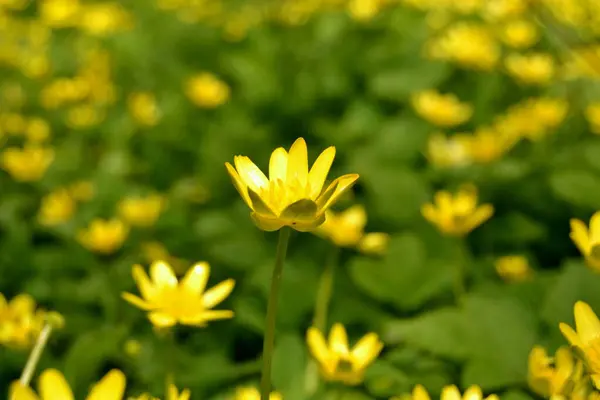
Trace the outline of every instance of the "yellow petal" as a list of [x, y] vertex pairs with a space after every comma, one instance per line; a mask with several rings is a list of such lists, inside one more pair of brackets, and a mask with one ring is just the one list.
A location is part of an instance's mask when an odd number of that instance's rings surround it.
[[479, 207], [476, 210], [467, 220], [464, 227], [464, 234], [471, 231], [479, 226], [489, 219], [494, 214], [494, 209], [492, 205], [488, 204], [484, 204]]
[[203, 317], [204, 321], [220, 320], [225, 319], [229, 319], [234, 317], [234, 312], [230, 310], [208, 310], [203, 312]]
[[276, 217], [275, 213], [270, 207], [267, 203], [259, 194], [252, 190], [248, 188], [248, 193], [251, 201], [252, 207], [255, 213], [266, 216], [271, 218]]
[[261, 188], [267, 187], [269, 183], [268, 179], [264, 174], [248, 157], [244, 156], [236, 156], [234, 159], [234, 163], [238, 173], [241, 179], [246, 185], [250, 189], [256, 192], [259, 192]]
[[600, 321], [592, 309], [587, 303], [581, 301], [577, 301], [574, 307], [574, 314], [577, 334], [585, 345], [600, 336]]
[[265, 217], [257, 213], [252, 213], [251, 216], [254, 222], [259, 229], [269, 232], [278, 230], [284, 226], [284, 223], [280, 219], [276, 218], [271, 218]]
[[74, 397], [72, 392], [62, 373], [55, 369], [46, 369], [41, 375], [39, 379], [39, 389], [40, 397], [44, 400], [73, 400]]
[[365, 208], [361, 205], [354, 205], [341, 213], [340, 218], [348, 225], [358, 230], [363, 230], [367, 222], [367, 214]]
[[321, 225], [325, 222], [325, 216], [326, 215], [322, 214], [315, 219], [306, 221], [297, 220], [290, 226], [295, 230], [301, 232], [311, 232], [317, 229]]
[[139, 308], [143, 310], [150, 310], [154, 308], [153, 304], [149, 303], [141, 298], [132, 294], [126, 292], [121, 294], [122, 298], [126, 301]]
[[329, 340], [329, 347], [334, 353], [343, 354], [349, 354], [348, 344], [348, 340], [346, 331], [343, 325], [339, 323], [335, 323], [330, 331]]
[[14, 382], [10, 385], [9, 394], [9, 400], [39, 400], [39, 398], [32, 389], [28, 386], [22, 386], [19, 381]]
[[243, 181], [233, 166], [228, 162], [226, 162], [225, 165], [228, 172], [236, 189], [242, 198], [251, 209], [252, 205], [248, 195], [247, 186]]
[[125, 391], [126, 381], [125, 375], [120, 370], [113, 369], [106, 374], [98, 383], [93, 386], [86, 400], [122, 400]]
[[311, 199], [316, 199], [321, 194], [326, 179], [332, 164], [335, 157], [336, 151], [335, 147], [331, 146], [322, 152], [312, 166], [308, 176], [308, 180], [310, 187], [310, 191], [309, 195]]
[[310, 352], [315, 359], [321, 364], [327, 364], [328, 360], [330, 359], [329, 352], [324, 336], [321, 331], [314, 327], [310, 327], [307, 332], [307, 345]]
[[148, 317], [151, 323], [155, 326], [161, 328], [171, 327], [175, 325], [177, 321], [174, 317], [168, 314], [159, 311], [156, 311], [148, 313]]
[[284, 148], [280, 147], [275, 150], [271, 155], [269, 165], [269, 181], [275, 181], [279, 180], [285, 183], [287, 176], [287, 172], [288, 154]]
[[581, 253], [586, 256], [590, 254], [590, 246], [588, 230], [585, 224], [581, 220], [575, 219], [571, 219], [570, 224], [571, 228], [570, 237]]
[[303, 187], [307, 185], [308, 179], [308, 159], [306, 143], [303, 138], [298, 138], [292, 145], [289, 151], [287, 168], [286, 181], [287, 184], [291, 184], [296, 181]]
[[281, 214], [279, 218], [289, 221], [315, 221], [317, 212], [317, 207], [316, 203], [310, 200], [306, 199], [302, 199], [291, 204], [284, 209]]
[[476, 385], [474, 385], [469, 387], [466, 391], [463, 396], [463, 400], [482, 400], [483, 395], [482, 391], [480, 387]]
[[441, 400], [462, 400], [462, 397], [459, 390], [458, 389], [455, 385], [448, 385], [443, 388], [441, 395]]
[[351, 354], [353, 361], [353, 365], [355, 369], [362, 369], [375, 360], [383, 348], [383, 344], [375, 333], [369, 333], [359, 340], [353, 348]]
[[577, 347], [582, 348], [583, 344], [580, 339], [578, 335], [572, 327], [564, 323], [560, 323], [559, 326], [560, 331], [570, 344]]
[[150, 269], [150, 276], [156, 288], [174, 288], [178, 285], [178, 281], [172, 269], [166, 262], [162, 261], [156, 261], [151, 264]]
[[182, 391], [179, 396], [179, 399], [174, 399], [177, 400], [189, 400], [191, 396], [191, 391], [188, 389], [186, 389]]
[[208, 263], [204, 262], [199, 262], [189, 269], [180, 284], [183, 289], [184, 290], [195, 295], [201, 295], [205, 290], [209, 275], [210, 267]]
[[233, 279], [229, 279], [218, 284], [205, 292], [203, 296], [203, 304], [205, 308], [209, 309], [217, 305], [230, 295], [235, 285], [235, 281]]
[[589, 237], [590, 241], [596, 243], [600, 241], [600, 211], [596, 211], [591, 218], [590, 222]]
[[412, 395], [412, 400], [431, 400], [429, 395], [427, 391], [422, 385], [418, 384], [413, 388]]
[[26, 294], [20, 294], [14, 297], [13, 297], [9, 304], [10, 309], [17, 315], [24, 315], [32, 313], [35, 309], [35, 301], [30, 295]]
[[438, 223], [438, 211], [436, 207], [432, 204], [428, 203], [421, 206], [421, 213], [425, 219], [434, 224]]
[[322, 212], [324, 211], [334, 204], [345, 192], [351, 188], [359, 177], [359, 174], [348, 174], [336, 179], [337, 183], [337, 186], [332, 196], [321, 206], [320, 201], [319, 203], [320, 198], [316, 201], [319, 206], [319, 211]]
[[155, 292], [154, 286], [150, 280], [144, 269], [139, 265], [134, 265], [132, 269], [132, 275], [140, 293], [144, 299], [150, 299], [154, 296]]

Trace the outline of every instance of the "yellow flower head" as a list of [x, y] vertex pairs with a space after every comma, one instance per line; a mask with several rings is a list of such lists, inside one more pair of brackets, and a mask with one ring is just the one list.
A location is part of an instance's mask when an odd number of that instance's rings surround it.
[[502, 40], [506, 45], [516, 49], [523, 49], [528, 48], [535, 44], [539, 39], [539, 33], [535, 23], [524, 19], [517, 19], [508, 22], [502, 27], [501, 36]]
[[123, 220], [133, 226], [146, 227], [153, 226], [160, 215], [163, 208], [164, 202], [164, 198], [159, 195], [152, 195], [145, 197], [129, 197], [122, 200], [118, 205], [119, 214]]
[[575, 330], [570, 326], [564, 323], [560, 323], [559, 327], [562, 333], [572, 346], [577, 347], [584, 354], [588, 371], [595, 386], [600, 389], [600, 321], [590, 306], [586, 303], [582, 301], [577, 301], [574, 307]]
[[516, 256], [504, 256], [496, 260], [495, 267], [498, 274], [501, 278], [508, 282], [520, 282], [525, 281], [531, 278], [533, 274], [533, 272], [526, 257], [514, 255]]
[[422, 213], [425, 218], [439, 229], [444, 234], [452, 236], [462, 236], [469, 233], [487, 220], [492, 216], [494, 210], [492, 205], [488, 204], [478, 205], [478, 197], [475, 188], [470, 186], [460, 190], [457, 194], [452, 195], [449, 191], [440, 191], [435, 194], [433, 204], [429, 203], [422, 206]]
[[588, 265], [593, 269], [600, 272], [600, 211], [594, 213], [590, 221], [589, 230], [583, 221], [576, 219], [571, 219], [570, 223], [571, 227], [570, 237], [585, 258]]
[[[39, 396], [30, 387], [21, 385], [18, 381], [12, 384], [10, 390], [10, 400], [74, 400], [75, 398], [71, 389], [64, 377], [62, 373], [54, 369], [47, 369], [40, 375], [38, 387]], [[122, 400], [125, 391], [126, 381], [125, 375], [119, 370], [113, 369], [106, 374], [100, 381], [93, 385], [85, 400]]]
[[[189, 400], [191, 396], [191, 391], [188, 389], [182, 390], [180, 393], [177, 388], [174, 384], [170, 383], [167, 386], [167, 391], [166, 400]], [[130, 400], [161, 400], [147, 393], [145, 393], [137, 397], [127, 399]]]
[[62, 188], [50, 193], [43, 198], [42, 199], [40, 209], [38, 215], [38, 220], [42, 225], [53, 226], [61, 224], [70, 220], [74, 213], [75, 212], [76, 204], [74, 200], [66, 189]]
[[106, 220], [100, 219], [94, 219], [86, 229], [81, 230], [78, 234], [77, 238], [80, 243], [89, 250], [101, 254], [111, 254], [120, 249], [127, 237], [129, 232], [128, 227], [121, 221], [117, 219]]
[[34, 117], [27, 121], [27, 125], [25, 129], [25, 134], [29, 142], [38, 144], [44, 142], [49, 138], [51, 133], [51, 129], [47, 121], [43, 119]]
[[78, 0], [42, 0], [39, 4], [39, 9], [40, 17], [43, 23], [51, 27], [60, 28], [75, 25], [80, 8], [80, 4]]
[[600, 79], [600, 46], [596, 45], [587, 46], [569, 51], [570, 57], [572, 58], [565, 63], [563, 72], [565, 78], [570, 79], [584, 78], [585, 79], [596, 80]]
[[129, 111], [135, 121], [139, 124], [145, 126], [155, 126], [158, 122], [160, 118], [160, 114], [155, 96], [149, 92], [133, 92], [128, 98], [128, 105]]
[[1, 166], [5, 170], [17, 181], [26, 182], [36, 181], [42, 178], [48, 168], [54, 159], [54, 152], [51, 148], [46, 148], [34, 145], [29, 145], [22, 149], [16, 148], [9, 148], [3, 151], [0, 161]]
[[[497, 395], [491, 395], [484, 398], [481, 388], [476, 385], [469, 387], [462, 396], [459, 390], [455, 385], [448, 385], [443, 388], [441, 393], [440, 400], [497, 400], [499, 399]], [[430, 396], [425, 388], [421, 385], [416, 385], [414, 388], [410, 397], [411, 400], [431, 400]]]
[[132, 24], [132, 16], [122, 6], [119, 2], [98, 2], [100, 3], [87, 4], [82, 9], [78, 20], [78, 24], [81, 29], [89, 34], [97, 36], [103, 36], [108, 35], [131, 28]]
[[369, 21], [378, 14], [381, 9], [383, 4], [382, 0], [349, 0], [348, 5], [348, 10], [350, 15], [354, 20], [361, 21]]
[[230, 89], [228, 85], [213, 74], [207, 72], [203, 72], [191, 78], [187, 81], [185, 90], [188, 97], [196, 106], [203, 108], [215, 108], [227, 102], [230, 96]]
[[473, 162], [471, 155], [471, 141], [469, 136], [465, 134], [457, 134], [449, 137], [441, 133], [437, 133], [430, 136], [427, 145], [427, 157], [430, 163], [438, 167], [455, 167], [468, 165]]
[[565, 346], [559, 348], [556, 352], [554, 359], [549, 357], [545, 349], [540, 346], [535, 346], [531, 351], [529, 355], [528, 370], [528, 383], [531, 389], [541, 396], [547, 398], [553, 396], [568, 396], [575, 385], [581, 378], [583, 370], [580, 362], [576, 363], [575, 359], [569, 348]]
[[429, 122], [437, 126], [444, 127], [452, 127], [463, 124], [471, 118], [473, 111], [472, 106], [466, 103], [462, 103], [454, 94], [441, 94], [434, 90], [427, 90], [413, 95], [412, 103], [415, 110], [420, 116]]
[[[260, 400], [260, 393], [256, 388], [252, 387], [241, 387], [236, 389], [235, 396], [232, 400]], [[283, 400], [282, 395], [276, 392], [272, 392], [269, 396], [269, 400]]]
[[331, 329], [327, 343], [322, 332], [314, 327], [309, 328], [307, 335], [307, 341], [310, 352], [319, 364], [322, 374], [326, 380], [333, 381], [340, 381], [349, 385], [355, 385], [360, 384], [363, 380], [365, 370], [377, 357], [383, 348], [383, 344], [375, 333], [369, 333], [362, 337], [352, 349], [349, 349], [348, 339], [346, 331], [342, 324], [336, 323]]
[[266, 231], [275, 231], [284, 226], [289, 226], [299, 231], [312, 231], [325, 221], [325, 211], [337, 201], [339, 197], [352, 187], [359, 176], [355, 174], [344, 175], [336, 179], [323, 191], [324, 184], [335, 156], [335, 147], [330, 147], [321, 153], [309, 171], [308, 166], [307, 146], [303, 138], [298, 138], [287, 153], [284, 148], [277, 148], [271, 155], [269, 166], [269, 179], [247, 156], [236, 156], [234, 160], [235, 168], [229, 163], [225, 164], [236, 188], [246, 203], [252, 210], [252, 218], [259, 228]]
[[525, 85], [544, 85], [549, 83], [554, 76], [555, 72], [554, 61], [551, 55], [544, 53], [533, 53], [528, 55], [512, 54], [506, 57], [505, 64], [508, 74], [512, 76], [517, 81]]
[[36, 304], [33, 298], [26, 294], [17, 295], [8, 302], [4, 296], [0, 293], [0, 343], [10, 347], [25, 348], [32, 345], [43, 328], [46, 313], [36, 308]]
[[235, 282], [232, 278], [222, 282], [210, 289], [206, 290], [210, 269], [209, 263], [201, 262], [191, 267], [183, 278], [179, 282], [171, 267], [166, 262], [156, 261], [150, 265], [150, 279], [141, 266], [135, 265], [132, 271], [134, 279], [141, 294], [142, 298], [129, 293], [123, 293], [123, 298], [140, 309], [148, 311], [148, 317], [154, 326], [163, 328], [172, 326], [178, 323], [185, 325], [202, 326], [213, 320], [233, 318], [233, 312], [229, 310], [212, 310], [212, 308], [221, 303], [233, 290]]
[[469, 150], [471, 157], [475, 162], [485, 164], [498, 160], [508, 151], [513, 147], [516, 142], [513, 138], [503, 134], [492, 128], [486, 127], [479, 127], [469, 139]]
[[600, 135], [600, 102], [599, 102], [588, 105], [585, 110], [585, 116], [590, 126], [591, 131], [595, 134]]

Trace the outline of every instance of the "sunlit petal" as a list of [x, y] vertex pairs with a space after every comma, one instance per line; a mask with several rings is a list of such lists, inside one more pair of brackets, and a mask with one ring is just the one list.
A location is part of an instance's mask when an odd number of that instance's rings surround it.
[[209, 309], [217, 305], [230, 295], [235, 285], [235, 281], [232, 279], [228, 279], [218, 284], [205, 292], [203, 296], [203, 304], [205, 308]]
[[330, 332], [329, 339], [329, 346], [331, 350], [339, 354], [345, 354], [349, 353], [348, 344], [348, 339], [346, 331], [342, 324], [337, 323], [333, 325], [333, 326]]
[[302, 138], [298, 138], [292, 145], [289, 151], [288, 158], [286, 179], [286, 183], [289, 184], [297, 180], [301, 186], [306, 186], [308, 179], [308, 163], [307, 146], [305, 140]]
[[172, 269], [166, 262], [162, 261], [156, 261], [151, 264], [150, 269], [150, 276], [156, 288], [173, 288], [177, 287], [178, 281]]
[[174, 317], [168, 314], [159, 311], [149, 312], [148, 317], [151, 323], [155, 326], [161, 328], [171, 327], [175, 325], [177, 321]]
[[273, 151], [270, 158], [269, 167], [269, 180], [274, 181], [281, 180], [282, 182], [286, 182], [287, 172], [288, 154], [284, 148], [280, 147]]
[[155, 289], [153, 284], [150, 280], [144, 269], [139, 265], [134, 265], [132, 269], [132, 275], [140, 293], [144, 299], [151, 299], [155, 293]]
[[126, 381], [125, 375], [120, 370], [113, 369], [106, 374], [100, 381], [93, 386], [86, 400], [122, 400], [125, 391]]
[[248, 195], [247, 186], [242, 180], [238, 173], [232, 165], [228, 162], [226, 162], [225, 165], [228, 172], [236, 189], [242, 198], [251, 209], [252, 205]]
[[73, 400], [74, 398], [73, 394], [69, 386], [62, 373], [55, 369], [46, 369], [41, 375], [39, 379], [39, 389], [40, 397], [44, 400]]
[[335, 157], [336, 151], [335, 147], [331, 146], [322, 152], [314, 163], [309, 173], [308, 178], [310, 189], [310, 199], [316, 199], [321, 193], [326, 179], [332, 164]]
[[352, 358], [354, 362], [354, 369], [363, 369], [374, 360], [375, 360], [383, 348], [383, 344], [375, 333], [369, 333], [359, 340], [353, 348], [351, 352]]
[[152, 304], [135, 295], [126, 292], [121, 294], [122, 298], [126, 301], [139, 308], [143, 310], [150, 310], [156, 307]]
[[192, 268], [190, 268], [187, 272], [180, 284], [182, 289], [190, 293], [198, 295], [202, 294], [205, 290], [209, 275], [210, 267], [208, 263], [204, 262], [196, 263]]
[[236, 167], [238, 173], [242, 181], [252, 190], [256, 192], [259, 192], [261, 188], [267, 187], [269, 182], [267, 178], [264, 174], [248, 157], [242, 156], [236, 156], [234, 159], [234, 163]]

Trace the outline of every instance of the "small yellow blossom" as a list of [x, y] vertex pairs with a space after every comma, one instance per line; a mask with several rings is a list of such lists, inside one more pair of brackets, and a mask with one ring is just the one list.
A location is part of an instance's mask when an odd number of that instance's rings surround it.
[[164, 197], [154, 194], [146, 197], [129, 197], [121, 200], [118, 206], [119, 213], [123, 220], [133, 226], [146, 227], [154, 225], [160, 215], [164, 205]]
[[76, 204], [74, 200], [66, 189], [62, 188], [50, 193], [43, 198], [42, 197], [38, 218], [39, 222], [43, 225], [52, 226], [58, 225], [66, 222], [70, 220], [75, 212]]
[[[61, 372], [54, 369], [47, 369], [40, 375], [38, 387], [39, 397], [29, 386], [24, 386], [17, 382], [11, 385], [10, 392], [10, 400], [74, 400], [75, 398], [69, 385]], [[126, 381], [125, 375], [119, 370], [113, 369], [106, 374], [102, 379], [92, 386], [86, 400], [122, 400], [125, 391]]]
[[6, 298], [0, 292], [0, 344], [11, 347], [24, 348], [31, 346], [35, 341], [43, 327], [46, 313], [40, 309], [36, 309], [36, 304], [33, 298], [26, 294], [19, 294], [7, 302]]
[[225, 164], [236, 188], [246, 203], [252, 210], [252, 218], [259, 228], [266, 231], [275, 231], [285, 226], [289, 226], [299, 231], [312, 231], [325, 221], [325, 211], [337, 201], [339, 197], [352, 187], [359, 176], [355, 174], [343, 175], [335, 180], [323, 191], [326, 178], [335, 156], [335, 147], [331, 146], [322, 152], [309, 171], [306, 141], [300, 137], [293, 144], [288, 152], [283, 148], [276, 149], [271, 156], [269, 166], [269, 179], [247, 156], [234, 156], [235, 169], [229, 162]]
[[149, 92], [133, 92], [128, 98], [128, 105], [129, 111], [135, 121], [139, 124], [145, 126], [155, 126], [158, 122], [160, 118], [160, 114], [155, 96]]
[[370, 251], [381, 250], [385, 251], [389, 239], [388, 235], [381, 233], [373, 233], [365, 234], [364, 229], [367, 222], [367, 216], [366, 211], [362, 205], [355, 205], [340, 213], [336, 213], [331, 210], [327, 210], [325, 214], [326, 218], [325, 222], [316, 229], [315, 233], [332, 241], [336, 246], [343, 247], [356, 247], [363, 250]]
[[452, 127], [463, 124], [471, 118], [473, 111], [472, 106], [466, 103], [462, 103], [454, 94], [441, 94], [434, 90], [427, 90], [416, 94], [412, 97], [412, 104], [416, 112], [423, 118], [434, 125], [442, 127]]
[[525, 281], [531, 278], [533, 274], [533, 272], [526, 257], [514, 255], [516, 256], [504, 256], [496, 260], [495, 267], [498, 274], [501, 278], [508, 282], [520, 282]]
[[591, 131], [595, 134], [600, 135], [600, 102], [599, 102], [588, 105], [585, 110], [585, 116], [590, 126]]
[[27, 125], [25, 129], [25, 134], [30, 143], [40, 143], [45, 141], [49, 138], [51, 133], [51, 129], [47, 121], [43, 119], [39, 118], [32, 118], [27, 121]]
[[366, 21], [370, 20], [378, 14], [382, 6], [382, 0], [349, 0], [348, 5], [348, 9], [350, 16], [354, 19], [358, 21]]
[[86, 229], [81, 230], [78, 234], [77, 238], [80, 243], [89, 250], [101, 254], [111, 254], [121, 248], [128, 235], [129, 231], [128, 227], [121, 221], [117, 219], [106, 220], [100, 219], [94, 219]]
[[533, 53], [528, 55], [514, 54], [509, 55], [505, 60], [505, 65], [508, 73], [517, 81], [525, 85], [544, 85], [549, 83], [554, 76], [555, 64], [553, 59], [549, 54], [541, 53]]
[[534, 22], [523, 19], [517, 19], [515, 20], [509, 21], [503, 25], [501, 33], [501, 40], [508, 46], [517, 49], [525, 49], [534, 45], [539, 39], [539, 32]]
[[138, 340], [134, 339], [128, 339], [124, 344], [123, 348], [125, 353], [126, 354], [130, 357], [137, 357], [140, 353], [142, 349], [142, 345]]
[[[252, 387], [241, 387], [237, 388], [233, 400], [260, 400], [260, 393], [256, 388]], [[280, 394], [276, 392], [272, 392], [269, 396], [269, 400], [283, 400], [283, 398]]]
[[327, 343], [322, 332], [314, 327], [309, 328], [307, 335], [307, 341], [310, 352], [319, 364], [322, 374], [326, 380], [333, 381], [340, 381], [349, 385], [355, 385], [360, 384], [363, 380], [365, 370], [377, 357], [383, 348], [383, 344], [375, 333], [369, 333], [362, 337], [350, 351], [346, 330], [342, 324], [337, 323], [332, 327]]
[[439, 229], [444, 234], [452, 236], [462, 236], [467, 234], [489, 219], [492, 215], [494, 210], [491, 204], [478, 205], [478, 196], [475, 188], [471, 187], [466, 187], [454, 195], [446, 191], [440, 191], [435, 194], [434, 203], [425, 204], [422, 208], [422, 213], [425, 218]]
[[492, 128], [484, 127], [479, 127], [469, 139], [469, 149], [470, 155], [474, 162], [484, 164], [490, 163], [499, 159], [508, 151], [511, 149], [516, 142], [513, 138], [502, 134]]
[[527, 0], [489, 0], [485, 2], [485, 6], [482, 11], [484, 18], [490, 21], [497, 21], [509, 18], [521, 17], [527, 9]]
[[470, 149], [471, 141], [468, 135], [464, 134], [458, 134], [451, 136], [446, 136], [442, 133], [435, 133], [430, 136], [427, 145], [427, 157], [430, 163], [438, 167], [457, 167], [469, 165], [473, 162]]
[[215, 108], [227, 102], [230, 96], [230, 89], [228, 85], [213, 74], [206, 72], [204, 72], [194, 76], [187, 81], [185, 90], [188, 97], [196, 106], [203, 108]]
[[101, 36], [109, 35], [124, 30], [130, 29], [132, 24], [132, 17], [123, 7], [119, 2], [100, 2], [102, 3], [88, 4], [82, 9], [78, 21], [79, 28], [92, 35]]
[[387, 251], [390, 239], [389, 234], [381, 232], [375, 232], [371, 233], [366, 233], [358, 244], [358, 250], [363, 253], [368, 254], [382, 255]]
[[211, 267], [205, 262], [200, 262], [191, 267], [183, 278], [179, 282], [171, 267], [166, 262], [156, 261], [150, 265], [150, 279], [141, 266], [135, 265], [132, 271], [133, 277], [143, 298], [127, 293], [123, 293], [123, 298], [140, 309], [148, 311], [148, 318], [155, 327], [170, 327], [178, 323], [185, 325], [200, 326], [205, 326], [212, 320], [228, 319], [233, 317], [233, 312], [229, 310], [212, 310], [212, 308], [219, 304], [232, 292], [235, 283], [233, 279], [229, 279], [220, 283], [209, 290], [205, 291]]
[[24, 133], [26, 126], [27, 122], [24, 116], [20, 114], [13, 113], [0, 114], [0, 125], [6, 134], [17, 135]]
[[74, 26], [77, 19], [80, 8], [80, 4], [78, 0], [41, 0], [39, 3], [39, 8], [40, 18], [43, 23], [51, 27], [59, 28], [71, 26]]
[[94, 186], [92, 182], [84, 180], [80, 180], [82, 181], [77, 181], [71, 184], [68, 189], [70, 194], [75, 200], [80, 201], [88, 201], [92, 199], [95, 193]]
[[[481, 388], [476, 385], [470, 386], [462, 396], [459, 390], [455, 385], [448, 385], [443, 388], [441, 393], [440, 400], [499, 400], [498, 395], [490, 395], [484, 398]], [[411, 400], [431, 400], [428, 391], [421, 385], [416, 385], [413, 389], [412, 393], [407, 398]], [[399, 400], [399, 397], [394, 397], [390, 400]]]
[[2, 168], [8, 172], [15, 180], [23, 182], [28, 182], [40, 180], [54, 159], [54, 150], [50, 148], [42, 147], [34, 145], [28, 145], [21, 149], [13, 147], [4, 150], [0, 161]]
[[570, 237], [584, 257], [588, 265], [594, 270], [600, 272], [600, 211], [596, 211], [590, 219], [589, 230], [584, 222], [578, 219], [571, 219], [570, 224], [571, 228]]
[[66, 121], [69, 126], [74, 129], [83, 129], [92, 127], [98, 125], [104, 118], [104, 112], [91, 104], [80, 104], [67, 111]]
[[600, 321], [590, 306], [586, 303], [582, 301], [577, 301], [574, 307], [574, 315], [576, 330], [564, 323], [560, 323], [559, 327], [562, 333], [571, 345], [583, 352], [585, 358], [587, 369], [596, 388], [600, 388]]
[[580, 78], [594, 80], [600, 80], [600, 45], [593, 45], [580, 48], [575, 48], [568, 52], [570, 57], [570, 59], [565, 62], [563, 73], [564, 77], [568, 79], [576, 79]]
[[[191, 392], [189, 389], [185, 389], [179, 392], [177, 388], [174, 384], [170, 383], [167, 386], [167, 392], [165, 400], [189, 400], [191, 396]], [[151, 395], [147, 393], [145, 393], [137, 397], [128, 398], [128, 400], [160, 400], [160, 399]]]
[[570, 349], [565, 346], [560, 347], [556, 352], [554, 359], [549, 357], [545, 349], [540, 346], [534, 346], [529, 355], [528, 370], [528, 381], [529, 387], [539, 395], [545, 398], [556, 396], [568, 396], [575, 385], [580, 380], [583, 371], [581, 363], [576, 361]]

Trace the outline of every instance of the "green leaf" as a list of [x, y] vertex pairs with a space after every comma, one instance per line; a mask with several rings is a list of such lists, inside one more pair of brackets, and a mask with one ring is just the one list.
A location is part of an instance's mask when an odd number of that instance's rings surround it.
[[569, 203], [582, 207], [588, 207], [594, 209], [600, 208], [600, 177], [586, 170], [565, 170], [552, 173], [554, 174], [550, 175], [550, 185], [556, 196]]
[[274, 388], [281, 393], [286, 400], [304, 400], [304, 383], [306, 367], [306, 349], [305, 342], [302, 337], [292, 333], [284, 334], [280, 333], [276, 340], [276, 344], [273, 357], [272, 378]]
[[365, 383], [369, 391], [373, 396], [390, 398], [388, 397], [410, 390], [411, 381], [407, 374], [392, 364], [384, 360], [379, 360], [369, 367], [366, 373], [365, 379]]

